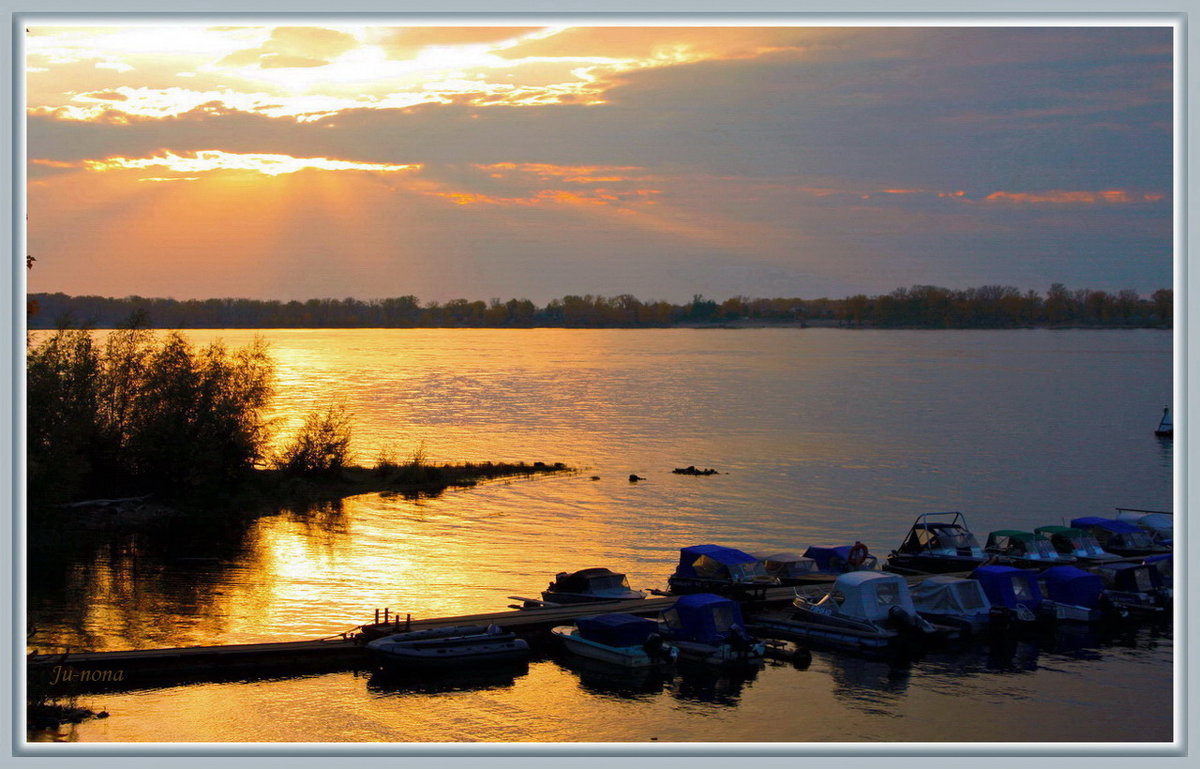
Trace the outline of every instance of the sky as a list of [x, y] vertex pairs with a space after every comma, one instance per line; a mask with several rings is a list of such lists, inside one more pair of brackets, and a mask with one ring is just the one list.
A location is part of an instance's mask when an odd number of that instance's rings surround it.
[[37, 261], [28, 275], [28, 291], [124, 297], [300, 299], [415, 295], [426, 301], [631, 294], [644, 300], [782, 296], [812, 298], [886, 293], [898, 287], [1010, 285], [1044, 292], [1051, 284], [1147, 294], [1172, 283], [1173, 31], [1167, 27], [896, 27], [532, 26], [528, 27], [250, 26], [124, 23], [116, 26], [31, 26], [25, 34], [28, 248]]

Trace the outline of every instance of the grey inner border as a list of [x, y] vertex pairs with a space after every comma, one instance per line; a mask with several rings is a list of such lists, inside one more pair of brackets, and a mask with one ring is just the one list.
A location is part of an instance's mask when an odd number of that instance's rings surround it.
[[[12, 67], [4, 126], [11, 132], [11, 153], [2, 160], [12, 184], [4, 191], [12, 215], [4, 225], [13, 258], [3, 280], [11, 302], [11, 334], [4, 336], [2, 354], [10, 363], [10, 377], [0, 377], [0, 392], [12, 405], [1, 419], [13, 438], [0, 451], [12, 469], [10, 492], [3, 502], [12, 522], [6, 532], [13, 569], [4, 576], [14, 611], [6, 617], [4, 643], [12, 661], [11, 694], [2, 707], [11, 708], [10, 757], [0, 756], [3, 763], [37, 757], [101, 758], [96, 765], [119, 766], [118, 756], [156, 757], [253, 756], [290, 768], [298, 756], [387, 756], [495, 758], [488, 763], [518, 766], [517, 758], [632, 756], [693, 757], [753, 756], [763, 758], [794, 756], [859, 758], [897, 756], [899, 767], [918, 767], [969, 756], [1054, 757], [1054, 766], [1128, 765], [1128, 758], [1141, 756], [1181, 762], [1187, 757], [1189, 738], [1197, 726], [1196, 710], [1186, 707], [1194, 671], [1185, 654], [1175, 653], [1175, 743], [1169, 744], [952, 743], [820, 744], [797, 743], [533, 744], [208, 744], [96, 744], [26, 743], [24, 736], [24, 659], [16, 644], [25, 625], [24, 534], [24, 421], [23, 360], [15, 355], [23, 348], [25, 333], [24, 141], [23, 106], [23, 25], [34, 23], [111, 23], [149, 21], [214, 21], [236, 17], [240, 23], [367, 21], [431, 25], [499, 23], [540, 19], [578, 23], [770, 25], [774, 24], [867, 26], [1174, 25], [1176, 45], [1175, 320], [1175, 419], [1182, 426], [1175, 444], [1175, 508], [1185, 512], [1192, 498], [1187, 471], [1193, 469], [1188, 429], [1189, 370], [1196, 359], [1188, 303], [1196, 286], [1188, 268], [1188, 194], [1195, 184], [1195, 160], [1186, 153], [1194, 104], [1188, 101], [1186, 84], [1193, 79], [1197, 34], [1187, 25], [1188, 10], [1200, 10], [1197, 0], [1137, 3], [1126, 0], [1058, 0], [1052, 3], [1029, 0], [931, 0], [909, 7], [887, 0], [849, 0], [814, 3], [815, 8], [800, 8], [786, 0], [760, 0], [739, 9], [725, 0], [664, 1], [510, 0], [498, 12], [495, 2], [387, 3], [382, 0], [357, 0], [338, 13], [315, 0], [257, 0], [249, 11], [244, 3], [221, 0], [198, 12], [148, 0], [108, 3], [101, 0], [52, 0], [33, 10], [33, 0], [23, 5], [5, 2], [12, 29], [4, 59]], [[1185, 601], [1176, 605], [1176, 649], [1189, 650], [1191, 613]], [[1186, 515], [1181, 515], [1183, 539], [1191, 553], [1192, 538]], [[1191, 589], [1186, 556], [1176, 568]]]

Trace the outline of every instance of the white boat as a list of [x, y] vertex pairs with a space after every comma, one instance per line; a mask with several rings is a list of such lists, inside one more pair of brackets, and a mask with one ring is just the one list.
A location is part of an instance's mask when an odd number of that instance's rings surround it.
[[391, 665], [411, 665], [421, 667], [456, 666], [527, 658], [531, 653], [528, 643], [511, 632], [507, 632], [495, 625], [483, 626], [456, 626], [398, 633], [374, 640], [366, 644], [367, 650], [380, 662]]
[[753, 629], [767, 635], [776, 634], [819, 644], [866, 651], [895, 651], [914, 650], [929, 641], [952, 634], [952, 629], [936, 626], [920, 616], [914, 605], [905, 580], [898, 575], [884, 572], [857, 571], [844, 574], [837, 578], [831, 591], [815, 602], [798, 592], [790, 610], [762, 612], [754, 615], [751, 624]]
[[622, 613], [612, 613], [598, 616], [577, 618], [575, 626], [560, 626], [552, 629], [552, 634], [561, 640], [568, 651], [581, 656], [628, 668], [637, 668], [669, 663], [677, 658], [678, 650], [662, 638], [657, 621]]
[[946, 575], [937, 575], [924, 580], [911, 589], [911, 595], [915, 609], [924, 618], [936, 624], [958, 628], [963, 634], [976, 635], [986, 630], [993, 622], [996, 615], [979, 581]]

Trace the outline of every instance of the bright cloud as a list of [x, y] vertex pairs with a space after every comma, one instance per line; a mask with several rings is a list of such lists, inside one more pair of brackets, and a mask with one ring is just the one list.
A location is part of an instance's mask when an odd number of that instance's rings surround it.
[[365, 163], [323, 158], [300, 158], [277, 154], [237, 154], [214, 150], [206, 150], [180, 155], [168, 152], [160, 156], [145, 158], [131, 158], [115, 157], [102, 160], [87, 160], [82, 163], [86, 169], [99, 172], [123, 169], [163, 168], [182, 173], [221, 171], [249, 171], [270, 176], [294, 173], [305, 170], [399, 172], [419, 170], [420, 166], [415, 164], [397, 164]]

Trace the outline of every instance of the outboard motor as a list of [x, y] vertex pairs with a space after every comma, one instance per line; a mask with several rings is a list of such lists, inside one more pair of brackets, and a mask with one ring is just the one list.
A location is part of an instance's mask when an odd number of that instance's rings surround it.
[[679, 651], [674, 647], [670, 647], [666, 645], [665, 640], [661, 635], [654, 633], [649, 636], [643, 644], [643, 649], [651, 659], [657, 662], [670, 662], [676, 660]]
[[732, 625], [728, 641], [732, 648], [740, 656], [748, 656], [754, 644], [754, 638], [743, 628], [739, 625]]

